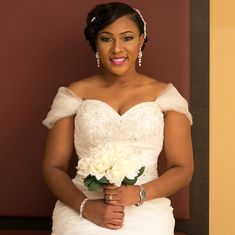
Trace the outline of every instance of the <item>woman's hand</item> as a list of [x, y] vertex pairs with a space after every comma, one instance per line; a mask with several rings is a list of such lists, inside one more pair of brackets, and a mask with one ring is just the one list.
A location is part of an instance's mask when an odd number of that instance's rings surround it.
[[120, 205], [113, 205], [105, 203], [106, 202], [102, 199], [98, 199], [100, 200], [88, 200], [85, 205], [84, 208], [83, 212], [83, 216], [90, 221], [98, 225], [99, 226], [115, 230], [119, 229], [123, 226], [124, 216], [124, 206]]
[[131, 205], [136, 204], [140, 201], [139, 192], [139, 187], [136, 185], [121, 185], [120, 187], [110, 184], [104, 186], [104, 197], [106, 201], [106, 203], [113, 205], [118, 205], [127, 206]]

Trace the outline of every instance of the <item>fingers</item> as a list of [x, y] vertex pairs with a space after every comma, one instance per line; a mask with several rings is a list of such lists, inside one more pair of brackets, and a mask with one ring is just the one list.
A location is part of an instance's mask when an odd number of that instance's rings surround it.
[[121, 195], [115, 194], [105, 194], [104, 196], [104, 200], [106, 204], [115, 205], [120, 205], [124, 206], [124, 203]]
[[[120, 187], [116, 187], [113, 185], [106, 185], [103, 191], [105, 196], [105, 201], [107, 204], [116, 205], [122, 205], [127, 206], [132, 205], [136, 203], [135, 200], [136, 195], [138, 195], [139, 191], [138, 186], [132, 185], [121, 185]], [[108, 196], [111, 195], [113, 196]]]
[[119, 205], [121, 204], [119, 199], [120, 197], [119, 193], [120, 189], [120, 187], [118, 187], [113, 184], [109, 184], [104, 186], [104, 198], [106, 203], [112, 205]]
[[123, 226], [124, 218], [124, 214], [122, 213], [114, 213], [112, 218], [108, 219], [107, 222], [106, 226], [111, 229], [119, 229]]
[[112, 203], [113, 199], [113, 195], [111, 194], [105, 194], [104, 197], [105, 203], [110, 204]]
[[111, 200], [109, 201], [105, 201], [105, 203], [110, 205], [117, 206], [125, 206], [118, 200]]
[[98, 200], [91, 200], [95, 209], [90, 213], [87, 213], [87, 217], [86, 218], [92, 222], [102, 227], [103, 227], [116, 230], [121, 228], [123, 226], [124, 216], [124, 206], [120, 205], [114, 205], [105, 203], [104, 200], [100, 199]]
[[124, 219], [112, 219], [110, 223], [107, 224], [108, 227], [112, 229], [120, 229], [123, 225]]
[[124, 207], [122, 206], [117, 206], [106, 204], [104, 208], [104, 214], [99, 218], [103, 218], [100, 220], [101, 224], [99, 224], [103, 227], [115, 230], [119, 229], [123, 226], [124, 218]]
[[120, 201], [118, 199], [118, 195], [116, 194], [106, 194], [105, 193], [104, 198], [106, 204], [115, 205], [121, 205]]
[[122, 213], [124, 213], [125, 208], [124, 205], [122, 205], [116, 201], [111, 201], [108, 203], [105, 202], [106, 208], [105, 207], [106, 212]]
[[112, 184], [107, 184], [103, 186], [105, 189], [117, 189], [118, 187], [116, 185]]
[[115, 230], [119, 229], [124, 225], [122, 224], [117, 224], [119, 225], [111, 224], [107, 224], [107, 228], [110, 229]]
[[123, 220], [125, 215], [124, 212], [114, 212], [114, 215], [113, 215], [115, 219], [119, 219]]
[[103, 192], [105, 193], [103, 194], [118, 194], [119, 190], [118, 188], [104, 188]]
[[115, 195], [112, 194], [106, 194], [104, 195], [105, 199], [106, 202], [114, 200], [113, 196]]

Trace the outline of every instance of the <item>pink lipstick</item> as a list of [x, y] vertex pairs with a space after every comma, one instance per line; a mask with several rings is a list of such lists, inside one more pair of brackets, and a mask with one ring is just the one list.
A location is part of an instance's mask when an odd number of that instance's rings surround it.
[[126, 57], [114, 57], [110, 59], [111, 63], [115, 65], [123, 65], [125, 63], [126, 59]]

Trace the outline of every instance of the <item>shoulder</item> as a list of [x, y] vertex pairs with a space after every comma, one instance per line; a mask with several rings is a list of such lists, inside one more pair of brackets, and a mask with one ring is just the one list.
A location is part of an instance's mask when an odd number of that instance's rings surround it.
[[148, 86], [149, 86], [153, 93], [157, 96], [164, 90], [168, 87], [169, 83], [166, 83], [156, 79], [149, 76], [143, 75], [141, 75], [143, 78], [144, 83]]
[[164, 120], [173, 120], [185, 119], [185, 115], [187, 117], [190, 122], [191, 126], [192, 124], [192, 116], [190, 112], [189, 113], [188, 103], [186, 99], [182, 96], [174, 86], [172, 83], [170, 83], [166, 85], [166, 86], [160, 93], [156, 100], [156, 102], [161, 110], [168, 118]]
[[68, 85], [67, 88], [71, 90], [74, 94], [83, 99], [87, 93], [87, 92], [91, 90], [91, 88], [98, 86], [100, 82], [99, 75], [92, 75], [94, 76], [87, 77], [80, 80], [74, 82]]

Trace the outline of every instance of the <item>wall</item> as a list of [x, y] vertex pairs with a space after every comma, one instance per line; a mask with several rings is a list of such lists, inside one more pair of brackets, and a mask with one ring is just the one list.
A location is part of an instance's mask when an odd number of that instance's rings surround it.
[[[0, 184], [4, 185], [0, 194], [0, 224], [3, 217], [7, 216], [11, 217], [16, 216], [39, 217], [50, 216], [54, 203], [53, 197], [48, 191], [43, 182], [41, 174], [41, 163], [47, 132], [41, 123], [49, 109], [53, 98], [59, 86], [64, 86], [76, 80], [97, 72], [95, 58], [83, 36], [86, 14], [95, 4], [105, 2], [101, 0], [86, 1], [80, 0], [75, 1], [57, 0], [26, 0], [22, 1], [14, 0], [0, 1], [0, 32], [2, 36], [0, 40], [0, 77], [1, 81], [0, 92], [0, 105], [1, 109], [0, 122], [0, 146], [1, 150], [0, 165]], [[143, 13], [148, 24], [148, 32], [149, 38], [148, 45], [145, 49], [141, 72], [166, 82], [172, 82], [187, 99], [189, 99], [190, 73], [189, 46], [190, 42], [189, 33], [190, 4], [188, 0], [164, 0], [149, 0], [147, 4], [140, 0], [134, 2], [130, 0], [125, 0], [126, 3], [131, 3]], [[184, 211], [180, 206], [180, 214]], [[156, 11], [149, 11], [154, 7]], [[74, 161], [78, 160], [74, 155]]]
[[230, 235], [234, 234], [235, 228], [234, 217], [235, 219], [235, 158], [234, 138], [235, 128], [235, 121], [234, 117], [235, 111], [235, 107], [234, 103], [235, 97], [235, 75], [234, 71], [235, 65], [235, 16], [234, 14], [235, 4], [234, 0], [211, 0], [211, 24], [210, 29], [211, 33], [210, 46], [210, 235]]
[[[0, 123], [1, 128], [0, 139], [1, 156], [0, 161], [0, 182], [2, 186], [0, 197], [0, 228], [48, 228], [48, 224], [42, 223], [41, 217], [50, 215], [54, 201], [44, 184], [41, 175], [41, 163], [47, 130], [41, 126], [41, 122], [49, 108], [53, 97], [58, 87], [69, 83], [96, 71], [95, 59], [82, 36], [86, 12], [96, 3], [104, 1], [100, 0], [84, 1], [48, 0], [0, 1], [0, 34], [0, 78], [1, 82], [0, 91], [0, 104], [1, 108]], [[207, 49], [208, 25], [208, 0], [149, 0], [147, 5], [145, 1], [137, 0], [122, 0], [134, 5], [141, 10], [148, 24], [148, 32], [150, 39], [144, 53], [143, 65], [141, 71], [169, 83], [174, 79], [174, 84], [187, 99], [191, 97], [191, 106], [195, 123], [193, 124], [194, 133], [196, 170], [191, 187], [191, 207], [190, 222], [180, 220], [176, 225], [178, 231], [188, 230], [188, 234], [207, 235], [207, 180], [208, 169], [207, 116], [208, 104], [202, 100], [207, 100], [208, 85], [207, 80], [208, 53]], [[223, 105], [226, 98], [219, 107], [216, 103], [223, 97], [217, 89], [223, 86], [219, 82], [214, 84], [218, 76], [218, 67], [215, 63], [213, 73], [212, 90], [219, 98], [213, 102], [212, 109], [213, 115], [211, 136], [215, 137], [214, 133], [220, 132], [216, 139], [212, 138], [211, 167], [211, 225], [218, 234], [225, 234], [215, 226], [221, 225], [229, 229], [230, 225], [225, 224], [229, 217], [226, 211], [221, 212], [226, 202], [220, 202], [218, 197], [220, 190], [227, 200], [229, 186], [217, 184], [221, 176], [216, 169], [225, 162], [217, 160], [220, 155], [218, 142], [222, 132], [218, 128], [220, 110], [225, 110]], [[191, 48], [190, 53], [193, 57], [189, 59], [188, 47], [189, 43], [189, 3], [192, 9]], [[213, 25], [214, 34], [219, 32], [220, 24], [225, 21], [216, 15], [218, 19]], [[216, 10], [223, 8], [214, 0], [213, 5]], [[191, 79], [189, 84], [189, 63], [191, 72]], [[224, 59], [221, 54], [216, 59]], [[189, 94], [188, 85], [192, 87]], [[227, 17], [233, 15], [225, 13]], [[27, 216], [22, 219], [20, 216]]]

